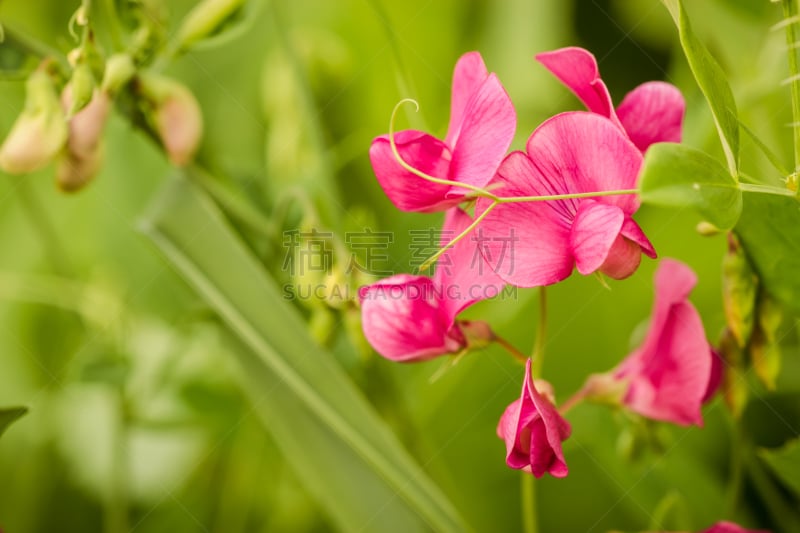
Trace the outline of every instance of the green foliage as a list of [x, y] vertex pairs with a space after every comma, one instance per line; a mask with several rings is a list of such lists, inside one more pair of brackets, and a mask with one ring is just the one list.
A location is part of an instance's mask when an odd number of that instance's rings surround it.
[[281, 298], [280, 291], [228, 227], [214, 205], [183, 177], [173, 180], [158, 198], [150, 214], [143, 221], [143, 230], [216, 311], [245, 347], [235, 351], [248, 382], [248, 390], [264, 422], [309, 489], [344, 530], [365, 528], [377, 519], [384, 529], [398, 531], [423, 531], [427, 524], [440, 531], [459, 531], [464, 527], [453, 508], [402, 448], [388, 429], [377, 417], [332, 359], [309, 337], [306, 327], [294, 310]]
[[0, 436], [6, 431], [11, 424], [26, 414], [28, 409], [24, 407], [15, 407], [13, 408], [4, 408], [0, 409]]
[[739, 118], [734, 97], [725, 74], [705, 45], [694, 33], [684, 6], [682, 0], [662, 0], [669, 10], [678, 28], [681, 45], [694, 76], [712, 111], [730, 172], [734, 178], [738, 176], [739, 148]]
[[736, 224], [742, 209], [742, 194], [735, 179], [712, 157], [700, 151], [683, 145], [670, 143], [662, 143], [651, 146], [647, 151], [640, 177], [641, 198], [643, 202], [663, 206], [678, 208], [690, 207], [695, 209], [707, 220], [719, 229], [730, 229]]
[[760, 453], [761, 456], [771, 468], [774, 474], [786, 487], [794, 492], [799, 502], [800, 500], [800, 439], [796, 439], [787, 443], [783, 447], [776, 449], [762, 449]]

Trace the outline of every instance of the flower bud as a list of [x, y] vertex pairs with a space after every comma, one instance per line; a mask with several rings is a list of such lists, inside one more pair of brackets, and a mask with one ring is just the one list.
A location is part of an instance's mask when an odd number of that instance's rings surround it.
[[109, 57], [105, 66], [105, 70], [101, 86], [102, 91], [107, 93], [113, 96], [132, 79], [136, 72], [136, 68], [133, 59], [129, 54], [123, 53], [118, 53]]
[[196, 100], [190, 91], [183, 85], [174, 80], [160, 76], [149, 74], [140, 78], [141, 83], [140, 87], [145, 98], [149, 100], [153, 106], [152, 125], [166, 152], [172, 163], [178, 166], [183, 166], [189, 163], [193, 157], [199, 145], [202, 134], [202, 113]]
[[244, 4], [246, 0], [203, 0], [192, 9], [184, 19], [178, 33], [179, 49], [186, 49], [196, 42], [213, 34]]
[[44, 70], [40, 69], [32, 73], [26, 83], [26, 94], [25, 107], [13, 125], [0, 150], [0, 168], [9, 174], [26, 174], [40, 169], [51, 161], [63, 146], [67, 137], [67, 127], [56, 90], [50, 77]]
[[56, 171], [56, 183], [60, 190], [68, 193], [75, 192], [83, 188], [86, 184], [92, 180], [99, 170], [102, 164], [103, 158], [103, 151], [101, 146], [97, 150], [88, 157], [80, 157], [70, 153], [65, 154], [59, 161]]

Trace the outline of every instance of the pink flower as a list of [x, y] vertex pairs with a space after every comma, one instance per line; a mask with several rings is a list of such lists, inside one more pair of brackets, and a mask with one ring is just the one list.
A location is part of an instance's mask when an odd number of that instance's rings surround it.
[[[362, 323], [365, 336], [378, 353], [389, 359], [402, 362], [422, 361], [439, 355], [457, 353], [468, 347], [471, 342], [485, 342], [491, 340], [492, 334], [487, 325], [481, 322], [455, 322], [456, 315], [465, 308], [479, 300], [495, 296], [502, 290], [503, 283], [484, 262], [473, 241], [467, 236], [442, 255], [433, 278], [406, 274], [395, 275], [360, 289], [359, 296], [362, 312]], [[442, 234], [442, 246], [463, 231], [473, 220], [460, 207], [447, 211]]]
[[680, 142], [682, 122], [685, 109], [685, 102], [679, 90], [671, 84], [659, 81], [644, 83], [628, 93], [615, 112], [608, 89], [600, 77], [596, 58], [584, 48], [568, 47], [536, 55], [536, 59], [555, 75], [563, 83], [593, 112], [609, 118], [623, 130], [640, 150], [644, 151], [652, 144], [658, 142]]
[[730, 522], [722, 521], [716, 523], [709, 528], [703, 531], [702, 533], [769, 533], [767, 530], [749, 530]]
[[[528, 287], [552, 284], [567, 278], [575, 267], [583, 276], [599, 270], [614, 279], [622, 279], [633, 273], [639, 265], [642, 252], [651, 257], [656, 256], [652, 245], [632, 217], [640, 203], [634, 194], [588, 198], [499, 204], [487, 215], [478, 230], [486, 236], [481, 242], [481, 250], [487, 261], [506, 282], [519, 286]], [[496, 195], [507, 197], [555, 195], [635, 188], [642, 159], [641, 153], [608, 119], [587, 112], [570, 112], [558, 115], [544, 122], [529, 138], [526, 153], [514, 151], [504, 160], [490, 186]], [[480, 214], [491, 206], [492, 200], [480, 198], [475, 213]]]
[[[444, 141], [417, 130], [406, 130], [395, 133], [395, 142], [402, 159], [411, 166], [431, 176], [481, 187], [489, 182], [506, 153], [513, 138], [516, 126], [516, 115], [510, 99], [494, 73], [489, 74], [479, 53], [471, 52], [462, 56], [456, 66], [453, 79], [450, 124]], [[432, 183], [404, 169], [398, 162], [392, 152], [388, 135], [382, 135], [374, 140], [370, 149], [370, 160], [379, 183], [391, 201], [401, 210], [429, 212], [442, 210], [460, 203], [470, 191], [460, 187]]]
[[497, 426], [497, 434], [506, 444], [506, 462], [509, 467], [529, 472], [538, 478], [543, 476], [546, 472], [555, 477], [564, 477], [569, 473], [563, 454], [561, 443], [570, 436], [571, 428], [569, 424], [559, 413], [553, 404], [552, 387], [546, 382], [540, 380], [534, 381], [531, 374], [531, 363], [530, 358], [526, 364], [525, 376], [520, 399], [516, 400], [506, 408]]
[[700, 317], [693, 305], [687, 299], [697, 280], [696, 275], [688, 266], [676, 260], [664, 259], [660, 264], [655, 275], [655, 286], [656, 294], [650, 326], [644, 342], [621, 363], [613, 373], [615, 379], [627, 384], [622, 401], [627, 408], [646, 417], [682, 425], [702, 425], [701, 406], [714, 390], [719, 382], [719, 362], [708, 343]]

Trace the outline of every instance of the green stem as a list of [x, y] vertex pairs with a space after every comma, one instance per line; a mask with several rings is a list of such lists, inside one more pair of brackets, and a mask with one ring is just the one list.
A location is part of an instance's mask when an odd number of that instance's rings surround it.
[[794, 197], [796, 193], [788, 189], [767, 185], [752, 183], [745, 183], [741, 182], [737, 185], [739, 189], [744, 192], [748, 192]]
[[[792, 125], [794, 144], [794, 169], [795, 175], [800, 169], [800, 126], [797, 124], [800, 123], [800, 67], [798, 66], [797, 49], [796, 22], [792, 22], [798, 16], [797, 0], [782, 0], [784, 18], [787, 23], [785, 27], [790, 78], [793, 121]], [[800, 195], [800, 187], [796, 193]]]
[[521, 500], [523, 527], [524, 533], [538, 533], [538, 523], [535, 479], [533, 475], [524, 471], [521, 475]]
[[527, 363], [528, 357], [519, 350], [508, 341], [500, 336], [494, 335], [493, 341], [502, 347], [511, 355], [517, 360], [523, 364], [523, 365]]
[[[525, 472], [521, 482], [522, 513], [524, 533], [538, 533], [538, 517], [536, 493], [536, 480], [532, 474]], [[531, 372], [534, 379], [540, 378], [542, 369], [545, 344], [547, 320], [547, 306], [546, 287], [542, 286], [539, 289], [539, 313], [537, 331], [532, 354]]]
[[396, 116], [401, 106], [407, 103], [413, 103], [417, 111], [419, 110], [419, 105], [417, 101], [409, 98], [406, 98], [399, 101], [395, 106], [391, 115], [388, 135], [391, 149], [394, 157], [400, 166], [407, 171], [421, 178], [433, 183], [447, 186], [458, 187], [472, 191], [479, 197], [485, 197], [498, 201], [497, 197], [484, 189], [470, 184], [434, 177], [427, 174], [417, 169], [404, 160], [400, 154], [396, 144], [395, 135], [395, 124]]
[[733, 426], [731, 429], [732, 433], [730, 453], [730, 467], [729, 480], [727, 490], [727, 509], [726, 516], [732, 518], [735, 514], [741, 494], [743, 481], [743, 470], [746, 450], [745, 450], [746, 444], [744, 430], [738, 420], [731, 417]]
[[115, 421], [113, 455], [110, 476], [110, 485], [111, 489], [108, 498], [105, 521], [105, 532], [110, 533], [124, 533], [129, 531], [127, 487], [128, 487], [127, 456], [127, 434], [128, 414], [123, 386], [119, 386], [113, 391], [118, 419]]
[[106, 16], [107, 24], [112, 43], [115, 50], [121, 50], [124, 48], [123, 33], [122, 27], [120, 23], [119, 16], [116, 9], [115, 0], [103, 0]]
[[539, 315], [538, 320], [537, 333], [532, 354], [532, 374], [534, 379], [540, 378], [543, 364], [547, 322], [547, 306], [546, 287], [542, 285], [539, 289]]
[[420, 271], [424, 272], [426, 270], [442, 255], [450, 248], [465, 237], [467, 235], [499, 204], [496, 202], [490, 205], [485, 211], [475, 218], [473, 222], [458, 235], [441, 248], [424, 262], [420, 267]]
[[55, 272], [65, 277], [70, 277], [72, 271], [68, 257], [52, 222], [43, 208], [31, 187], [28, 175], [16, 181], [15, 189], [20, 199], [22, 205], [32, 225], [39, 236], [45, 251]]

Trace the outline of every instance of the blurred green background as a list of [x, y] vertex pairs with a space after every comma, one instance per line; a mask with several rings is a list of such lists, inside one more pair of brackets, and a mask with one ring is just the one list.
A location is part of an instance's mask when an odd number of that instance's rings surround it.
[[[106, 163], [94, 183], [75, 196], [62, 195], [53, 187], [53, 169], [0, 182], [0, 406], [25, 405], [31, 410], [0, 439], [0, 529], [6, 533], [119, 531], [162, 532], [328, 531], [336, 528], [289, 464], [241, 388], [242, 373], [230, 351], [237, 349], [214, 314], [137, 229], [137, 222], [172, 171], [160, 150], [117, 113], [106, 127]], [[388, 252], [392, 271], [410, 272], [410, 230], [438, 227], [439, 216], [400, 213], [386, 199], [373, 177], [366, 152], [373, 137], [386, 132], [392, 107], [404, 96], [419, 100], [421, 112], [400, 115], [400, 124], [443, 134], [448, 121], [451, 71], [461, 53], [477, 49], [506, 86], [518, 112], [518, 133], [512, 148], [520, 148], [538, 123], [557, 112], [581, 105], [532, 59], [535, 53], [567, 45], [582, 45], [594, 53], [616, 103], [639, 82], [663, 78], [681, 87], [688, 101], [685, 142], [719, 154], [711, 117], [680, 52], [671, 18], [658, 0], [333, 1], [250, 2], [259, 5], [234, 40], [191, 51], [167, 65], [165, 71], [191, 88], [203, 109], [205, 131], [199, 159], [231, 196], [271, 222], [270, 231], [228, 213], [237, 232], [281, 284], [299, 282], [282, 269], [286, 253], [279, 231], [313, 227], [342, 234], [367, 228], [395, 233]], [[293, 302], [347, 373], [475, 532], [520, 531], [519, 473], [504, 466], [504, 446], [494, 431], [503, 408], [518, 396], [523, 370], [495, 347], [468, 356], [440, 376], [441, 360], [402, 366], [359, 351], [364, 342], [353, 334], [353, 314], [318, 302]], [[564, 444], [570, 477], [537, 481], [542, 532], [634, 531], [661, 526], [698, 530], [724, 517], [780, 531], [781, 512], [747, 475], [740, 503], [732, 507], [729, 492], [732, 423], [719, 398], [705, 408], [706, 428], [658, 427], [659, 447], [643, 448], [626, 418], [597, 406], [581, 406], [569, 415], [574, 435]], [[610, 369], [630, 350], [632, 332], [649, 316], [655, 261], [645, 260], [635, 276], [606, 290], [593, 278], [574, 277], [552, 289], [544, 373], [563, 400], [591, 373]], [[782, 33], [768, 31], [780, 18], [779, 7], [764, 0], [692, 0], [688, 6], [696, 29], [728, 73], [745, 121], [789, 162], [789, 90], [779, 84], [787, 75]], [[725, 237], [700, 237], [694, 212], [643, 208], [636, 217], [662, 257], [677, 257], [696, 269], [700, 281], [692, 296], [713, 342], [723, 327], [720, 274]], [[75, 45], [66, 28], [78, 2], [58, 0], [0, 1], [0, 23], [65, 53]], [[526, 352], [532, 344], [537, 316], [536, 291], [520, 289], [513, 298], [477, 304], [466, 316], [487, 318], [496, 330]], [[24, 91], [19, 79], [0, 80], [0, 132], [7, 132], [22, 106]], [[753, 383], [751, 395], [763, 407], [751, 416], [779, 434], [769, 445], [781, 444], [798, 426], [783, 427], [769, 395]], [[780, 393], [800, 392], [796, 333], [786, 334]], [[163, 2], [172, 30], [193, 2], [176, 0]], [[763, 171], [764, 161], [745, 140], [743, 161], [755, 176]], [[381, 508], [362, 531], [383, 531]], [[12, 52], [0, 45], [0, 62], [14, 61]]]

